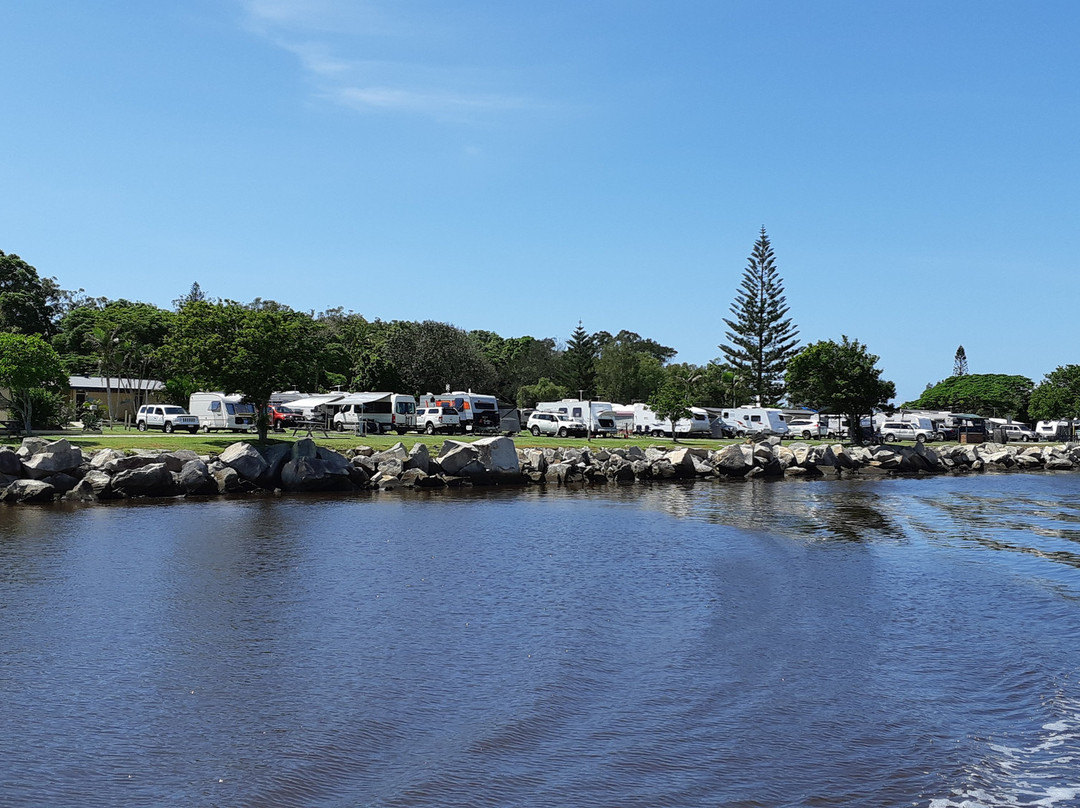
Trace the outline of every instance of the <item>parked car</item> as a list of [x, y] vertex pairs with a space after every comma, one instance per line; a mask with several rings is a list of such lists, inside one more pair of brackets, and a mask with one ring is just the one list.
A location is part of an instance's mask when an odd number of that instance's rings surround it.
[[1008, 441], [1034, 442], [1040, 439], [1035, 432], [1024, 424], [1018, 423], [1009, 423], [995, 426], [995, 429], [1001, 429]]
[[268, 420], [271, 428], [276, 431], [291, 427], [304, 419], [303, 415], [300, 411], [292, 409], [285, 405], [269, 405], [267, 409]]
[[910, 423], [900, 422], [884, 422], [879, 430], [883, 440], [887, 443], [905, 440], [920, 442], [933, 441], [936, 437], [936, 433], [930, 430], [916, 426]]
[[561, 437], [573, 436], [584, 437], [588, 436], [588, 428], [584, 422], [561, 413], [541, 411], [537, 410], [530, 415], [526, 426], [533, 436], [550, 435]]
[[827, 429], [820, 421], [802, 420], [787, 421], [789, 432], [789, 436], [798, 437], [805, 439], [826, 437], [827, 433]]
[[198, 416], [189, 414], [183, 407], [171, 405], [142, 405], [136, 415], [136, 423], [139, 431], [145, 431], [149, 428], [159, 428], [167, 433], [171, 433], [178, 429], [186, 429], [193, 434], [198, 432], [200, 424]]
[[461, 429], [460, 416], [455, 408], [448, 406], [431, 406], [429, 407], [421, 407], [416, 410], [416, 430], [430, 435], [439, 432], [455, 433]]

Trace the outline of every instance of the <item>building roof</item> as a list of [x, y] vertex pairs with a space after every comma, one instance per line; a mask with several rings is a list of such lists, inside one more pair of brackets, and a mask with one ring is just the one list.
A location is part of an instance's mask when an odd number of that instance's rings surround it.
[[106, 378], [93, 376], [70, 376], [68, 382], [69, 387], [73, 389], [102, 390], [127, 390], [136, 389], [146, 391], [158, 391], [164, 389], [164, 383], [156, 380], [111, 377], [106, 386]]

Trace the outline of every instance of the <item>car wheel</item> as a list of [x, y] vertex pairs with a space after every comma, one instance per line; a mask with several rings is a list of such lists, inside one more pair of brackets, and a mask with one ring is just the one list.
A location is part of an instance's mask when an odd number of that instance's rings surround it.
[[138, 431], [144, 432], [147, 430], [147, 426], [145, 422], [141, 421], [137, 423], [137, 427]]
[[652, 437], [657, 438], [662, 437], [664, 433], [660, 430], [652, 430], [651, 435]]
[[336, 422], [335, 427], [336, 431], [340, 432], [344, 432], [345, 428], [345, 426], [343, 422]]
[[433, 422], [428, 422], [425, 426], [424, 430], [427, 435], [435, 435], [435, 428]]
[[885, 441], [888, 442], [895, 442], [895, 435], [891, 433], [887, 433], [884, 437]]
[[173, 433], [174, 429], [172, 422], [165, 422], [162, 430], [166, 433]]
[[567, 429], [565, 427], [561, 427], [558, 431], [558, 437], [562, 438], [566, 438], [568, 433], [567, 434]]
[[925, 434], [919, 434], [916, 438], [916, 442], [919, 443], [925, 443], [927, 439]]
[[802, 439], [807, 440], [811, 438], [811, 432], [808, 430], [804, 430], [802, 433]]
[[541, 433], [539, 427], [534, 424], [530, 429], [531, 434], [535, 437], [539, 437]]

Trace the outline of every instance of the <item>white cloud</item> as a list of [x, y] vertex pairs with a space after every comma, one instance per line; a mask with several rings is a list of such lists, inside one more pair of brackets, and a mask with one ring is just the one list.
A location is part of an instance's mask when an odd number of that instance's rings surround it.
[[522, 97], [490, 90], [490, 85], [505, 81], [505, 71], [486, 70], [472, 65], [423, 64], [412, 61], [363, 58], [361, 52], [395, 53], [399, 49], [408, 53], [418, 37], [438, 36], [438, 28], [429, 21], [422, 32], [409, 29], [404, 21], [390, 19], [371, 3], [340, 0], [243, 0], [248, 28], [275, 45], [295, 55], [303, 69], [314, 81], [318, 97], [357, 111], [413, 114], [445, 120], [467, 120], [485, 113], [501, 112], [535, 106]]

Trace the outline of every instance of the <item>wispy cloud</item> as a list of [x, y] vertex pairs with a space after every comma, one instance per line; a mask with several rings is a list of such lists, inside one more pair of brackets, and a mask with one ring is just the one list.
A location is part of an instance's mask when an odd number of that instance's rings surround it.
[[[446, 120], [469, 120], [484, 114], [536, 107], [535, 103], [497, 86], [505, 81], [505, 71], [486, 70], [477, 65], [435, 65], [402, 59], [368, 59], [370, 53], [389, 55], [414, 52], [421, 32], [411, 29], [406, 21], [388, 16], [374, 3], [345, 0], [242, 0], [248, 29], [293, 54], [315, 84], [317, 97], [356, 111], [411, 114]], [[422, 35], [428, 39], [433, 35], [428, 25]]]

